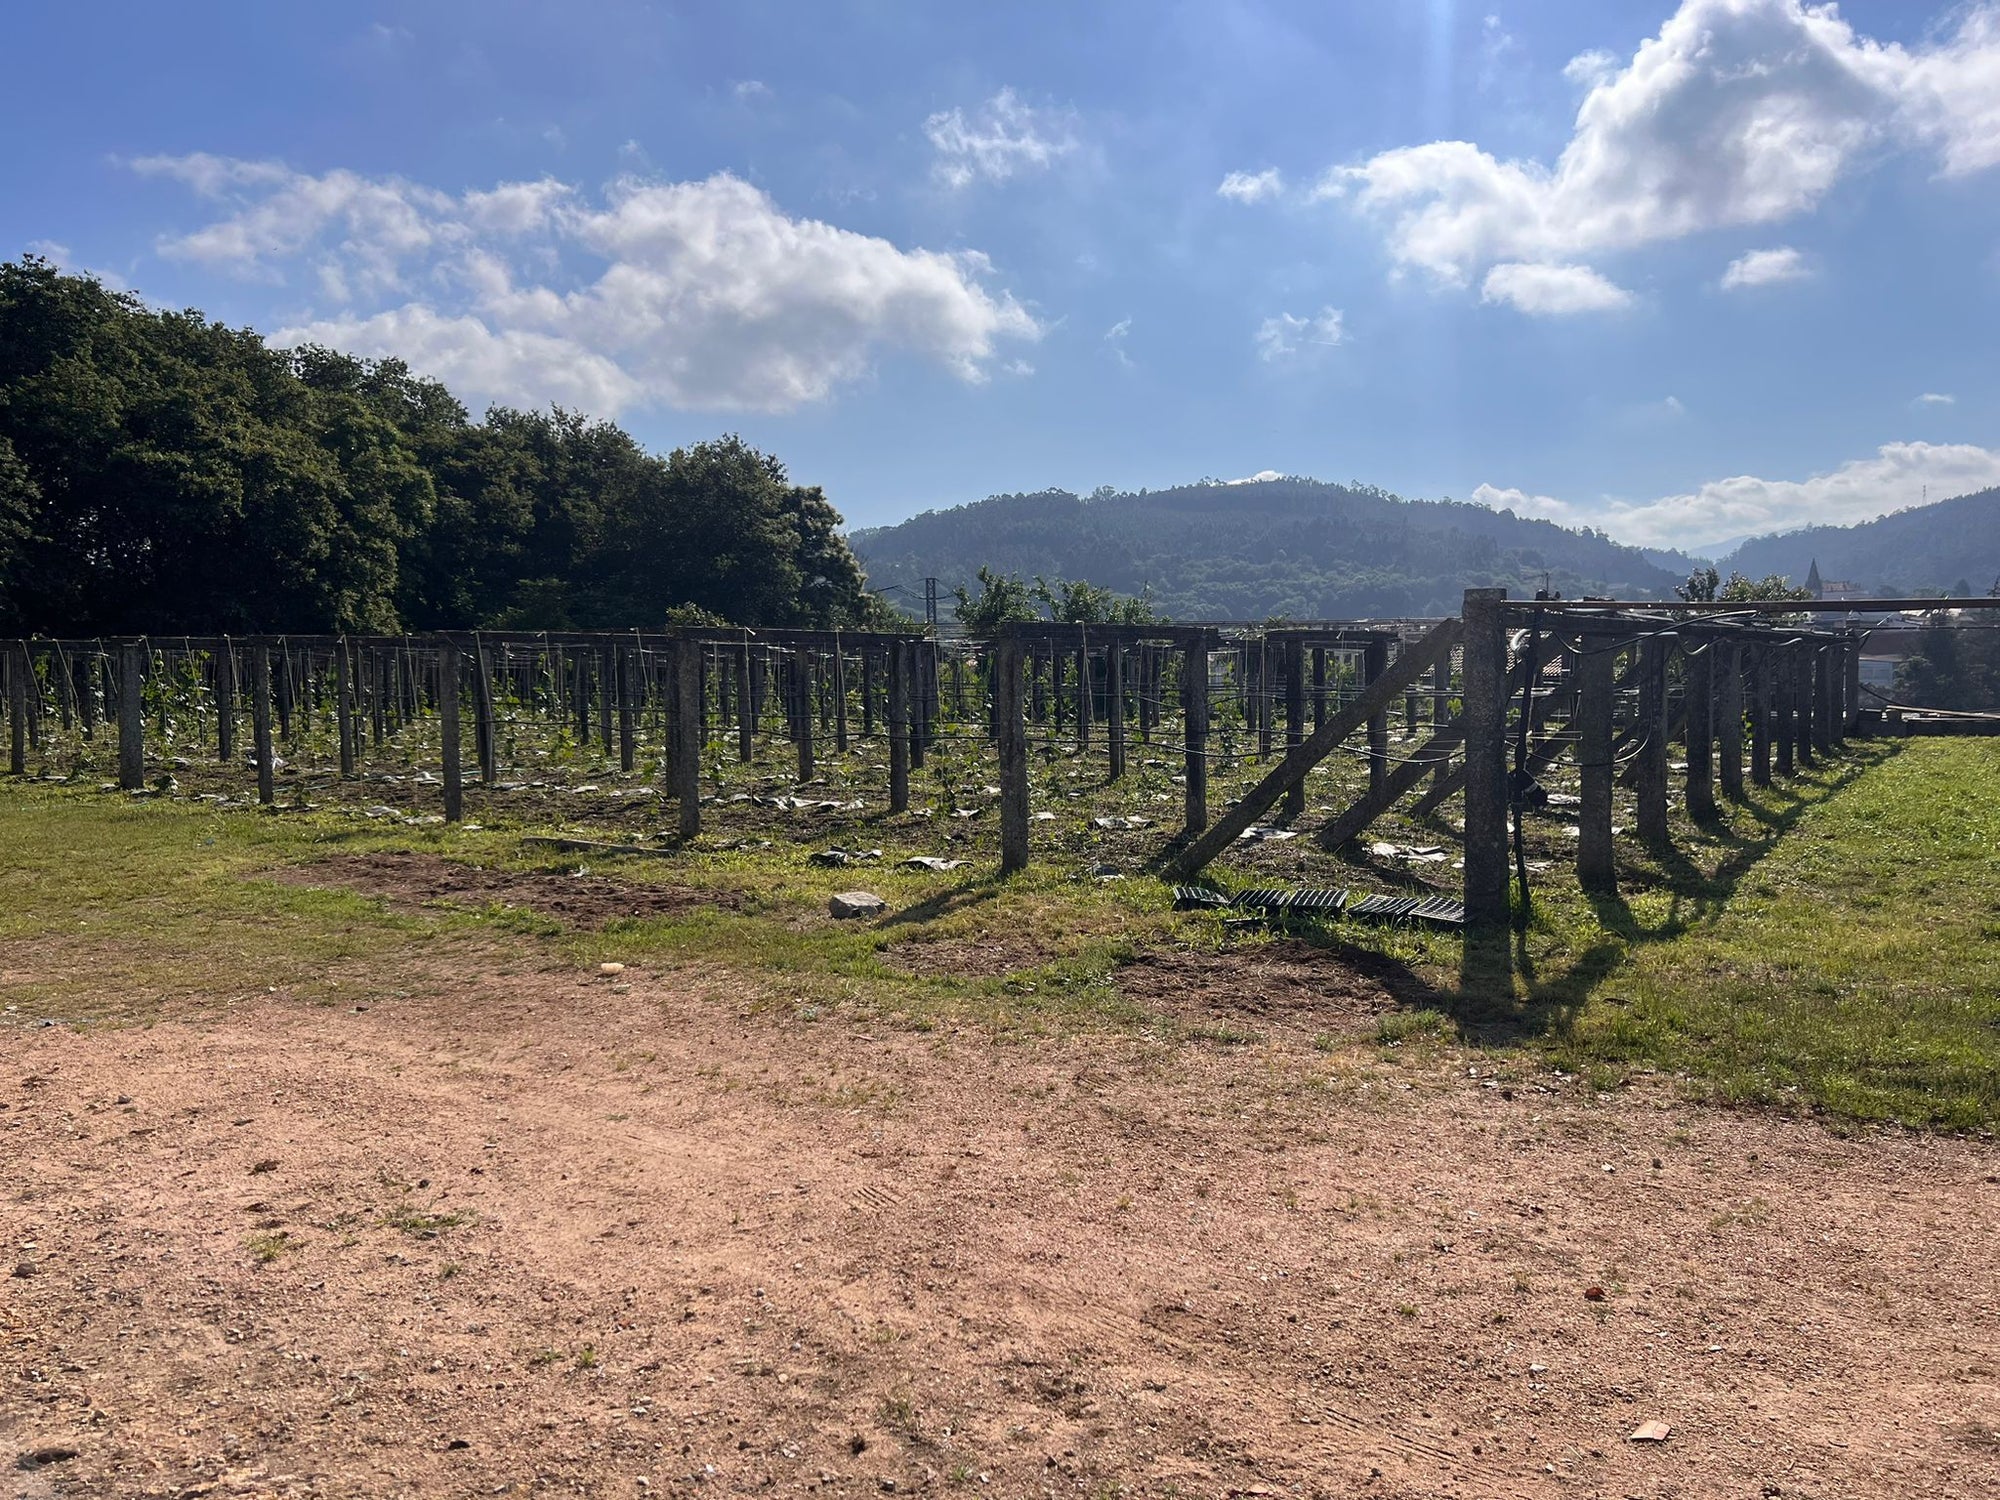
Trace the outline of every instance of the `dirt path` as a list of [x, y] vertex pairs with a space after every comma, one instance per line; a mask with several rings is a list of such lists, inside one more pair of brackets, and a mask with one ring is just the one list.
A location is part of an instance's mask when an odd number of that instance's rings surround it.
[[[633, 974], [625, 991], [567, 970], [463, 971], [361, 1013], [269, 1000], [201, 1020], [122, 1031], [0, 1030], [0, 1148], [7, 1233], [0, 1495], [936, 1494], [1453, 1496], [1987, 1496], [2000, 1491], [1999, 1151], [1990, 1143], [1879, 1136], [1849, 1142], [1799, 1123], [1477, 1077], [1442, 1056], [1392, 1066], [1284, 1032], [1249, 1047], [1099, 1040], [999, 1046], [978, 1035], [916, 1034], [749, 1007], [728, 975]], [[1672, 1424], [1664, 1444], [1627, 1441], [1649, 1419]]]

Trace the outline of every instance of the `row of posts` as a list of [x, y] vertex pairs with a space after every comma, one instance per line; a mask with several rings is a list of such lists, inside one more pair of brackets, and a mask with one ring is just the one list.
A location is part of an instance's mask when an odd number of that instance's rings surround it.
[[[873, 737], [879, 703], [889, 732], [891, 812], [907, 809], [910, 770], [922, 768], [938, 722], [943, 681], [936, 641], [908, 637], [847, 649], [710, 639], [669, 641], [663, 650], [611, 644], [540, 649], [547, 676], [521, 680], [521, 697], [538, 696], [572, 722], [578, 741], [616, 745], [622, 768], [634, 767], [640, 714], [649, 703], [664, 711], [669, 785], [683, 803], [682, 830], [699, 827], [696, 787], [711, 701], [723, 725], [734, 724], [738, 760], [749, 762], [775, 677], [801, 783], [815, 779], [820, 742], [829, 728], [838, 754], [850, 748], [850, 669], [859, 669], [860, 735]], [[239, 703], [248, 700], [259, 801], [275, 801], [275, 737], [289, 738], [295, 715], [310, 717], [321, 692], [332, 698], [341, 776], [353, 776], [365, 740], [378, 747], [428, 710], [470, 698], [474, 760], [481, 780], [491, 785], [500, 774], [495, 647], [475, 635], [468, 643], [449, 637], [416, 637], [385, 643], [338, 638], [301, 647], [261, 641], [226, 642], [207, 651], [218, 757], [233, 762]], [[1192, 833], [1208, 825], [1211, 631], [1198, 644], [1107, 641], [1067, 651], [1015, 643], [1012, 672], [1028, 669], [1034, 719], [1060, 727], [1066, 703], [1083, 751], [1101, 722], [1113, 781], [1127, 774], [1128, 704], [1136, 698], [1138, 737], [1148, 743], [1159, 726], [1168, 658], [1180, 654], [1179, 695], [1185, 729], [1185, 826]], [[49, 645], [65, 726], [74, 703], [91, 733], [99, 689], [118, 730], [119, 785], [136, 791], [145, 781], [143, 685], [153, 657], [147, 643], [131, 641], [70, 656]], [[1287, 748], [1324, 720], [1330, 685], [1327, 646], [1280, 640], [1237, 647], [1246, 723], [1265, 757], [1273, 750], [1274, 677], [1281, 681]], [[28, 642], [5, 656], [12, 736], [11, 770], [22, 775], [43, 705]], [[1006, 726], [1029, 717], [1030, 704], [1004, 692], [1009, 652], [993, 651], [990, 732], [1001, 747], [1003, 790], [1009, 782]], [[445, 816], [462, 817], [464, 773], [460, 715], [441, 714]], [[1371, 787], [1387, 775], [1388, 714], [1368, 721]], [[1382, 639], [1353, 650], [1362, 684], [1373, 681], [1389, 659]], [[951, 693], [964, 715], [966, 659], [955, 654], [947, 665]], [[1026, 862], [1024, 840], [1003, 840], [1003, 864], [1016, 869]], [[690, 725], [692, 751], [684, 754], [679, 703], [701, 704]], [[511, 647], [502, 642], [498, 672], [519, 669]], [[1304, 811], [1302, 784], [1287, 800], [1290, 811]], [[1102, 653], [1101, 700], [1092, 651]], [[683, 663], [691, 663], [692, 685], [681, 683]]]
[[[1742, 798], [1746, 782], [1766, 787], [1839, 751], [1859, 715], [1860, 638], [1774, 629], [1744, 630], [1689, 621], [1635, 634], [1633, 625], [1571, 613], [1560, 622], [1579, 645], [1558, 644], [1576, 694], [1570, 716], [1580, 780], [1577, 873], [1584, 890], [1608, 894], [1616, 888], [1612, 817], [1614, 785], [1623, 767], [1636, 796], [1636, 835], [1656, 849], [1669, 841], [1670, 742], [1668, 668], [1677, 646], [1682, 654], [1686, 809], [1695, 822], [1712, 821], [1719, 813], [1717, 797]], [[1518, 688], [1508, 673], [1507, 636], [1532, 606], [1507, 605], [1504, 590], [1468, 590], [1464, 610], [1465, 825], [1464, 890], [1468, 925], [1504, 923], [1511, 913], [1508, 824], [1511, 799], [1523, 783], [1510, 769], [1533, 771], [1536, 760], [1522, 755], [1539, 715], [1532, 695], [1538, 655], [1532, 644], [1513, 677], [1528, 682], [1526, 717], [1509, 745], [1508, 702]], [[1636, 696], [1636, 718], [1621, 734], [1615, 726], [1614, 701], [1622, 688]], [[1629, 660], [1622, 678], [1616, 667], [1621, 654]]]
[[[815, 778], [818, 743], [830, 724], [837, 753], [850, 749], [849, 650], [800, 645], [774, 655], [764, 643], [671, 639], [659, 650], [618, 645], [552, 648], [546, 653], [552, 702], [570, 714], [580, 742], [616, 743], [623, 770], [635, 765], [639, 717], [648, 700], [665, 711], [668, 784], [680, 801], [683, 832], [698, 831], [700, 757], [708, 741], [709, 687], [723, 722], [734, 721], [739, 759], [748, 763], [776, 676], [788, 735], [796, 744], [800, 782]], [[463, 700], [471, 698], [474, 758], [481, 781], [491, 785], [500, 775], [494, 650], [475, 636], [469, 647], [449, 637], [418, 637], [387, 646], [336, 640], [328, 647], [340, 774], [351, 778], [366, 735], [379, 745], [429, 708], [451, 707], [439, 715], [445, 817], [462, 817], [464, 777]], [[275, 802], [276, 738], [289, 736], [294, 715], [314, 703], [312, 649], [243, 641], [208, 650], [218, 760], [234, 762], [239, 701], [248, 700], [259, 801]], [[878, 705], [889, 734], [891, 811], [907, 809], [910, 769], [922, 767], [940, 715], [936, 642], [918, 638], [894, 638], [856, 648], [862, 738], [875, 735]], [[86, 736], [94, 735], [100, 707], [116, 728], [119, 786], [136, 791], [146, 784], [144, 684], [153, 660], [149, 645], [134, 640], [69, 656], [60, 645], [50, 645], [57, 705], [65, 729], [76, 715]], [[25, 775], [30, 746], [40, 742], [43, 692], [30, 643], [20, 641], [0, 656], [9, 713], [11, 773]]]

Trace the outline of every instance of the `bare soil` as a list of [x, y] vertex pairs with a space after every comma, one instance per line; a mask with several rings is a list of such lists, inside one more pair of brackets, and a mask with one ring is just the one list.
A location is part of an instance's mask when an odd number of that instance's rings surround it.
[[1123, 996], [1151, 1013], [1167, 1015], [1193, 1026], [1252, 1027], [1256, 1038], [1279, 1034], [1291, 1040], [1351, 1034], [1404, 1003], [1378, 963], [1363, 967], [1351, 956], [1301, 942], [1282, 940], [1266, 944], [1248, 944], [1215, 953], [1169, 951], [1143, 954], [1116, 972], [1115, 983]]
[[[270, 996], [143, 1028], [0, 1030], [0, 1162], [5, 1164], [0, 1495], [833, 1494], [1460, 1496], [1989, 1496], [2000, 1491], [2000, 1151], [1990, 1142], [1881, 1133], [1845, 1140], [1810, 1122], [1685, 1106], [1664, 1079], [1608, 1099], [1546, 1075], [1485, 1076], [1489, 1060], [1416, 1047], [1323, 1054], [1289, 1027], [1226, 1049], [1102, 1035], [1024, 1043], [807, 1015], [725, 973], [629, 970], [624, 984], [467, 950], [409, 979], [410, 999], [341, 1010]], [[1325, 978], [1324, 959], [1266, 955], [1252, 983], [1288, 1011]], [[1162, 966], [1159, 987], [1224, 983], [1225, 970]], [[1324, 1004], [1378, 1004], [1359, 980]], [[1670, 1425], [1664, 1443], [1628, 1440], [1648, 1420]]]
[[613, 919], [658, 917], [704, 905], [736, 910], [744, 904], [738, 893], [619, 881], [582, 873], [517, 872], [471, 865], [417, 852], [386, 851], [342, 856], [263, 871], [263, 878], [315, 887], [350, 889], [403, 905], [445, 904], [525, 908], [577, 927], [596, 928]]
[[881, 950], [884, 964], [901, 972], [920, 975], [989, 978], [1037, 968], [1050, 962], [1056, 956], [1034, 938], [997, 936], [975, 940], [955, 938], [917, 939], [896, 942]]

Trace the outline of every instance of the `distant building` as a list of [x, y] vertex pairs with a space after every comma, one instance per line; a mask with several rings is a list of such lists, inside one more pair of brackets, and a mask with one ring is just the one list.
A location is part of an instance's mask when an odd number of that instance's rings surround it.
[[1836, 602], [1843, 602], [1871, 598], [1872, 592], [1859, 583], [1852, 581], [1831, 581], [1823, 580], [1814, 557], [1811, 563], [1804, 587], [1812, 599]]

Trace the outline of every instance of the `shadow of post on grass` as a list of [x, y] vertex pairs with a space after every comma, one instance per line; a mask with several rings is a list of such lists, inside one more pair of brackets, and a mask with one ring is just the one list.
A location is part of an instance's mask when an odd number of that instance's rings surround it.
[[[1620, 863], [1618, 890], [1585, 894], [1597, 931], [1597, 937], [1560, 965], [1543, 962], [1530, 942], [1534, 924], [1527, 920], [1465, 934], [1456, 990], [1445, 996], [1445, 1009], [1468, 1041], [1499, 1045], [1561, 1032], [1574, 1020], [1601, 982], [1623, 964], [1632, 948], [1677, 939], [1697, 923], [1720, 915], [1742, 881], [1806, 814], [1901, 749], [1900, 741], [1851, 746], [1844, 756], [1781, 787], [1759, 788], [1726, 806], [1755, 820], [1755, 833], [1741, 833], [1729, 813], [1698, 826], [1703, 841], [1724, 851], [1711, 867], [1704, 867], [1678, 842], [1638, 847]], [[1624, 893], [1663, 891], [1668, 895], [1664, 910], [1653, 920], [1642, 919]]]

